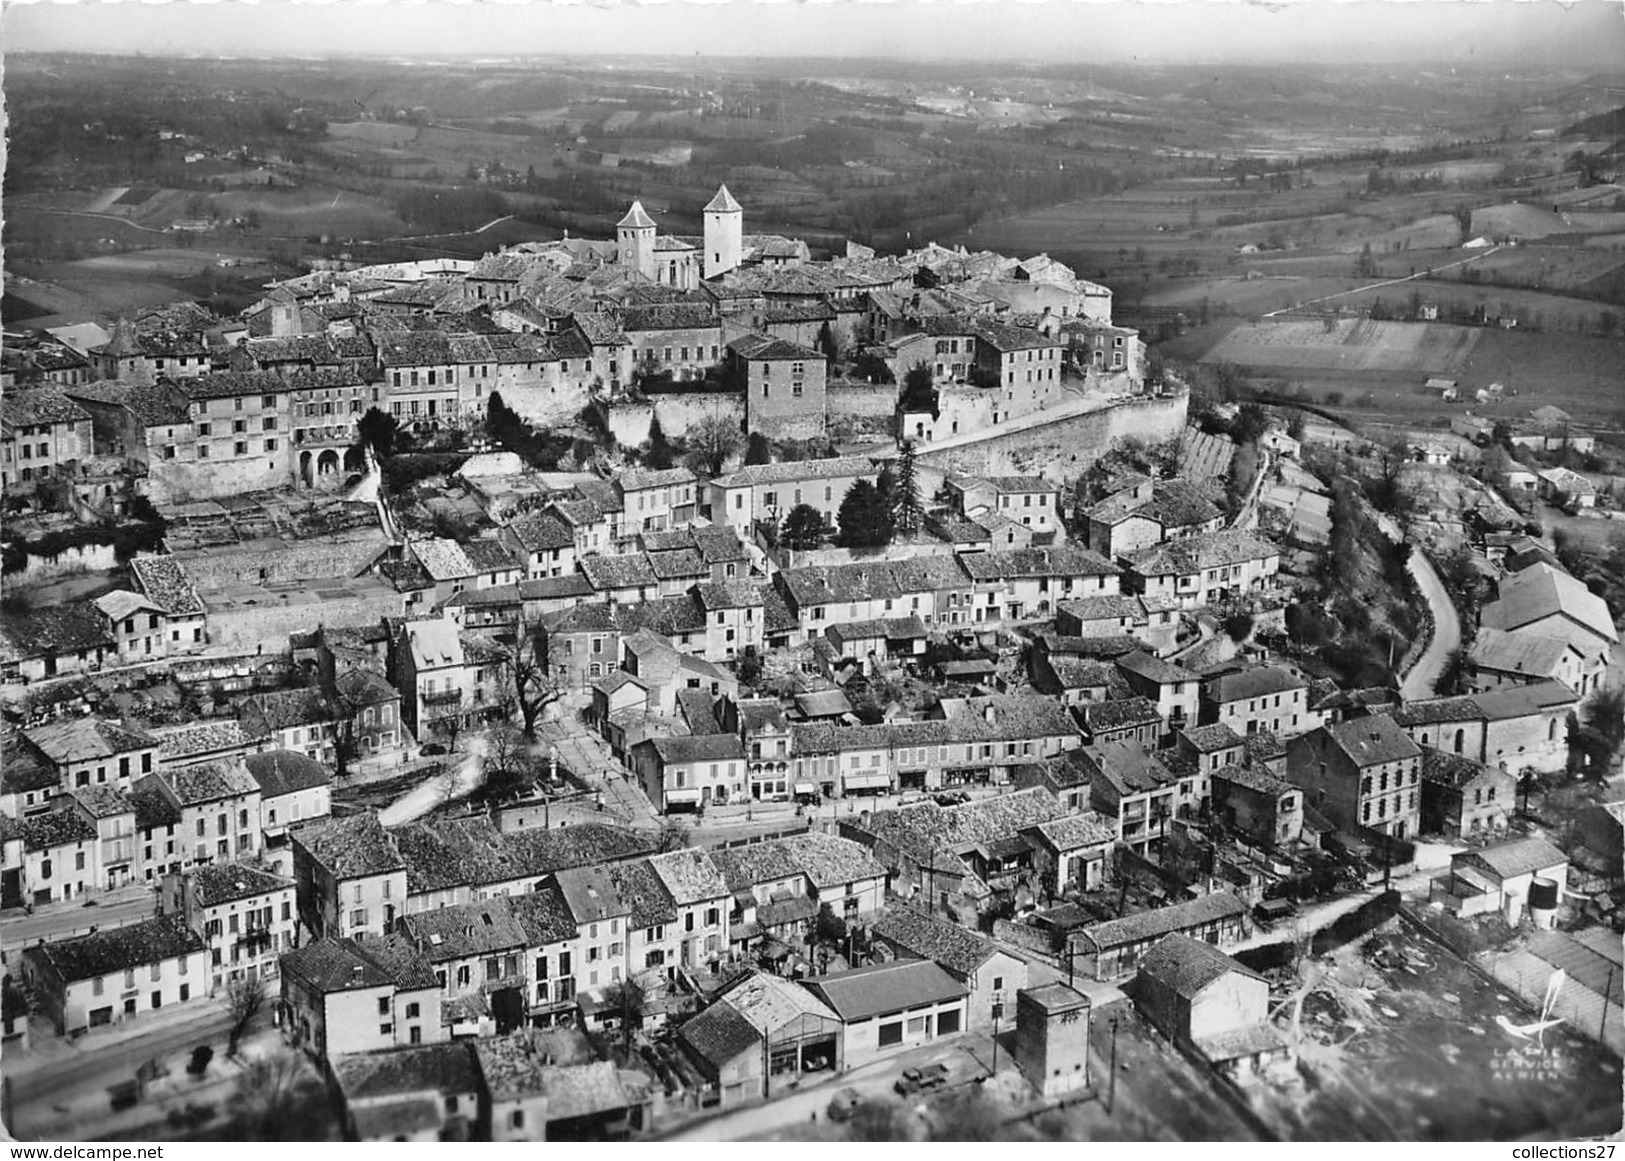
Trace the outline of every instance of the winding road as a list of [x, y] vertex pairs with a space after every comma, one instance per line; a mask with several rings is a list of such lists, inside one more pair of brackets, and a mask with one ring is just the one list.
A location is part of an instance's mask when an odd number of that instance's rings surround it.
[[[1434, 697], [1434, 686], [1452, 654], [1463, 643], [1459, 615], [1434, 567], [1425, 553], [1414, 544], [1405, 564], [1429, 605], [1433, 621], [1431, 637], [1420, 655], [1401, 679], [1400, 696], [1405, 701]], [[1392, 518], [1378, 513], [1379, 526], [1392, 541], [1399, 542], [1404, 539], [1403, 532]]]

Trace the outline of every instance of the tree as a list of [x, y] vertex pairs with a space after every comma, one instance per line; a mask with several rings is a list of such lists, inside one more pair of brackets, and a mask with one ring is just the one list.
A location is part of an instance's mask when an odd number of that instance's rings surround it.
[[644, 460], [646, 466], [654, 470], [668, 470], [674, 465], [674, 455], [656, 414], [651, 419], [650, 430]]
[[889, 544], [893, 535], [892, 517], [887, 503], [875, 484], [860, 478], [848, 490], [839, 508], [838, 517], [841, 543], [847, 547], [879, 547]]
[[824, 322], [821, 326], [817, 338], [817, 348], [833, 366], [838, 360], [839, 356], [839, 348], [828, 322]]
[[772, 454], [771, 444], [761, 432], [752, 432], [748, 438], [744, 462], [746, 466], [771, 464]]
[[1607, 753], [1601, 756], [1604, 771], [1625, 742], [1625, 686], [1603, 686], [1595, 691], [1582, 709], [1582, 718], [1587, 728], [1594, 731], [1607, 743]]
[[1409, 445], [1403, 435], [1396, 436], [1376, 446], [1377, 477], [1368, 484], [1368, 492], [1370, 501], [1379, 511], [1398, 517], [1406, 516], [1415, 506], [1415, 497], [1403, 479], [1407, 464], [1412, 460]]
[[916, 456], [913, 441], [905, 441], [902, 446], [893, 498], [893, 515], [896, 530], [910, 535], [919, 530], [924, 520], [924, 511], [920, 496], [916, 468]]
[[563, 698], [563, 691], [547, 663], [546, 648], [540, 636], [532, 635], [517, 644], [503, 665], [504, 692], [518, 710], [523, 723], [522, 732], [527, 739], [534, 740], [536, 722], [543, 709]]
[[869, 1142], [905, 1142], [917, 1140], [917, 1119], [909, 1108], [890, 1098], [883, 1098], [876, 1100], [864, 1099], [853, 1111], [849, 1124], [850, 1133], [855, 1140]]
[[1239, 444], [1255, 443], [1269, 428], [1269, 416], [1258, 403], [1249, 402], [1241, 405], [1231, 426], [1232, 437]]
[[488, 734], [482, 764], [483, 780], [479, 795], [488, 803], [501, 803], [523, 798], [534, 791], [538, 773], [530, 739], [508, 727], [498, 727]]
[[1464, 647], [1459, 647], [1451, 652], [1434, 684], [1433, 691], [1436, 696], [1447, 697], [1459, 696], [1468, 692], [1468, 684], [1472, 671], [1468, 649]]
[[644, 988], [635, 980], [628, 978], [610, 986], [604, 996], [607, 1005], [617, 1011], [623, 1035], [623, 1056], [630, 1060], [633, 1031], [642, 1026], [647, 996]]
[[788, 549], [803, 551], [817, 548], [827, 540], [830, 530], [822, 512], [810, 505], [803, 503], [793, 507], [785, 519], [781, 534], [781, 543]]
[[1452, 212], [1460, 231], [1460, 239], [1463, 244], [1471, 239], [1472, 222], [1473, 212], [1471, 206], [1463, 205], [1455, 208]]
[[279, 1050], [247, 1061], [239, 1075], [230, 1103], [244, 1139], [271, 1141], [301, 1141], [326, 1139], [329, 1116], [326, 1089], [302, 1053], [289, 1050]]
[[1290, 415], [1286, 430], [1287, 435], [1292, 439], [1302, 441], [1306, 430], [1306, 413], [1295, 409]]
[[265, 1008], [268, 997], [268, 989], [263, 975], [250, 978], [245, 975], [232, 978], [228, 982], [226, 990], [227, 1007], [231, 1018], [228, 1036], [228, 1057], [235, 1058], [242, 1038], [250, 1031], [253, 1024]]
[[918, 362], [905, 373], [900, 403], [901, 409], [906, 412], [917, 412], [930, 411], [934, 417], [938, 414], [938, 397], [932, 372], [929, 366], [923, 362]]
[[454, 701], [442, 707], [427, 723], [428, 732], [442, 739], [448, 753], [455, 752], [458, 739], [463, 731], [464, 723], [460, 701]]
[[370, 448], [378, 458], [383, 459], [393, 454], [399, 433], [399, 423], [393, 415], [375, 407], [370, 407], [357, 424], [358, 444]]
[[662, 826], [657, 839], [657, 853], [665, 853], [686, 848], [690, 845], [692, 837], [690, 829], [675, 819], [670, 819]]
[[711, 476], [720, 475], [727, 461], [741, 451], [745, 442], [738, 423], [724, 416], [716, 415], [702, 420], [689, 429], [686, 439], [687, 445], [699, 462]]
[[742, 686], [753, 687], [760, 679], [763, 673], [763, 664], [759, 654], [754, 646], [747, 646], [737, 662], [736, 671], [737, 679]]

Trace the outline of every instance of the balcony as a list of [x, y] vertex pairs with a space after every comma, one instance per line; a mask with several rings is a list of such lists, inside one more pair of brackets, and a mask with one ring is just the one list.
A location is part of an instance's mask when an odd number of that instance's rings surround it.
[[427, 707], [459, 704], [463, 699], [464, 693], [460, 688], [421, 693], [420, 697], [422, 704]]

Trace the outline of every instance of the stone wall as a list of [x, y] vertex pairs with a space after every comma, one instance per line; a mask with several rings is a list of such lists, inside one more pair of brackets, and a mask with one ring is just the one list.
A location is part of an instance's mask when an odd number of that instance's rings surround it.
[[332, 600], [323, 600], [319, 605], [303, 604], [238, 605], [225, 609], [210, 609], [207, 620], [210, 647], [253, 651], [262, 650], [268, 655], [287, 649], [289, 634], [309, 632], [319, 627], [335, 628], [374, 625], [386, 617], [400, 617], [405, 609], [401, 594], [380, 587]]
[[391, 544], [381, 531], [375, 528], [338, 536], [296, 541], [251, 542], [236, 546], [176, 554], [199, 589], [214, 589], [236, 584], [301, 582], [336, 577], [355, 577], [364, 571]]
[[288, 444], [284, 441], [278, 454], [191, 460], [152, 458], [149, 463], [148, 495], [156, 505], [175, 504], [239, 495], [245, 492], [271, 490], [286, 487], [295, 480]]
[[658, 416], [663, 433], [669, 439], [677, 439], [685, 435], [691, 427], [703, 420], [720, 415], [736, 423], [742, 423], [744, 418], [743, 398], [737, 392], [695, 392], [651, 394], [648, 402], [616, 402], [600, 409], [606, 425], [620, 446], [637, 448], [648, 439], [652, 419]]
[[843, 416], [853, 416], [869, 418], [890, 418], [895, 412], [900, 388], [896, 383], [874, 384], [841, 380], [830, 383], [827, 390], [827, 409], [831, 422]]
[[1042, 425], [943, 448], [916, 444], [919, 463], [947, 472], [980, 475], [1043, 475], [1058, 482], [1075, 478], [1115, 443], [1131, 438], [1156, 443], [1179, 436], [1186, 423], [1188, 395], [1182, 392], [1158, 397], [1146, 396], [1126, 399], [1103, 408]]

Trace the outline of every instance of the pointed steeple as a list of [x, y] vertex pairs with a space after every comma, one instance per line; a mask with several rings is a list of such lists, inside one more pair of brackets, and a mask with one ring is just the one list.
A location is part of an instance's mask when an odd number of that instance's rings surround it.
[[722, 184], [713, 199], [704, 208], [704, 213], [735, 213], [742, 212], [742, 208], [729, 192], [725, 184]]
[[654, 229], [656, 224], [643, 209], [640, 201], [634, 201], [627, 214], [617, 225], [617, 229]]

